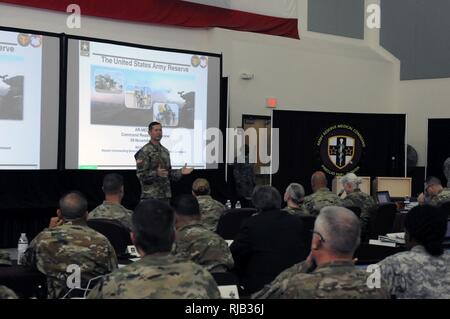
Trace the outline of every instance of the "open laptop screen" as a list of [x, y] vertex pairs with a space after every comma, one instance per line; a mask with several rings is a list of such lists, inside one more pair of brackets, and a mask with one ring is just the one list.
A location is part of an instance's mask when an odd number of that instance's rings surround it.
[[391, 200], [390, 195], [388, 191], [379, 191], [381, 192], [377, 192], [377, 199], [380, 204], [389, 203], [391, 203]]

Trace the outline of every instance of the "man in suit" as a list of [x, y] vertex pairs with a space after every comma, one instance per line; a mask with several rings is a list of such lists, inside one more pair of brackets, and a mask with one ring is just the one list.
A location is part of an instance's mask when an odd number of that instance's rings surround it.
[[252, 196], [252, 202], [259, 213], [247, 219], [244, 223], [230, 248], [235, 262], [236, 271], [244, 288], [246, 293], [250, 294], [261, 289], [266, 284], [272, 281], [283, 270], [305, 259], [310, 251], [305, 239], [306, 235], [301, 218], [280, 210], [281, 204], [281, 195], [276, 189], [270, 186], [262, 186], [255, 189]]

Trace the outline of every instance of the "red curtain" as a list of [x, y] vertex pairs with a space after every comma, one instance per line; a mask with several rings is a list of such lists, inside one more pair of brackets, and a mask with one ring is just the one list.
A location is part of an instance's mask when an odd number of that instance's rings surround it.
[[[194, 3], [176, 0], [81, 0], [76, 2], [81, 8], [81, 14], [91, 16], [146, 23], [198, 28], [205, 28], [218, 27], [241, 31], [247, 31], [287, 37], [298, 39], [298, 20], [294, 19], [273, 17]], [[45, 9], [65, 12], [69, 4], [75, 3], [74, 0], [0, 0], [0, 2]]]

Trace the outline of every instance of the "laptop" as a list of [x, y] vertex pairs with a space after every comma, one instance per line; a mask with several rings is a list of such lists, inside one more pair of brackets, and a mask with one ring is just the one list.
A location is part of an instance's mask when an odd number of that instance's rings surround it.
[[392, 201], [390, 195], [388, 191], [380, 191], [376, 192], [377, 199], [380, 204], [392, 203]]

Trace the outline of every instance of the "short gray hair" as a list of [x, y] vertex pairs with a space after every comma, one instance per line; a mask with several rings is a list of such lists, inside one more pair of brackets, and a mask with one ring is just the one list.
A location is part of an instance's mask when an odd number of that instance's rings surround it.
[[300, 204], [304, 198], [305, 194], [305, 192], [304, 187], [300, 184], [296, 183], [292, 183], [286, 188], [286, 192], [295, 204]]
[[265, 185], [267, 186], [257, 186], [254, 190], [252, 196], [252, 202], [255, 208], [262, 210], [277, 209], [281, 209], [281, 196], [278, 190], [271, 186]]
[[339, 256], [344, 255], [352, 255], [360, 244], [361, 226], [359, 219], [353, 212], [346, 208], [334, 206], [328, 206], [323, 208], [322, 208], [315, 222], [314, 230], [318, 232], [323, 236], [325, 245], [334, 253]]
[[353, 173], [349, 173], [342, 177], [341, 181], [342, 185], [349, 184], [355, 189], [355, 188], [359, 188], [359, 185], [363, 182], [361, 181], [363, 180]]

